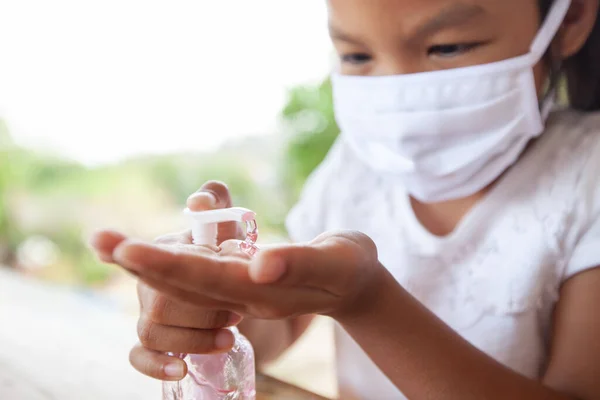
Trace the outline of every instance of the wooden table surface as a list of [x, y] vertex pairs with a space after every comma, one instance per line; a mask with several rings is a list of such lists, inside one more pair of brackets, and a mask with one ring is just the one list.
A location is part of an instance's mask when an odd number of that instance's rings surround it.
[[[26, 374], [22, 375], [12, 371], [10, 365], [4, 364], [0, 364], [0, 399], [5, 400], [44, 400], [67, 399], [77, 399], [84, 400], [88, 398], [83, 392], [77, 391], [72, 392], [72, 396], [68, 397], [57, 397], [62, 396], [61, 391], [56, 391], [49, 387], [41, 387], [36, 385]], [[259, 376], [257, 380], [258, 391], [256, 400], [327, 400], [321, 397], [267, 376]], [[115, 397], [124, 399], [126, 397]]]
[[[122, 314], [116, 305], [87, 292], [75, 292], [66, 288], [59, 288], [28, 280], [0, 268], [0, 400], [160, 400], [160, 382], [145, 377], [133, 370], [128, 361], [128, 350], [136, 341], [136, 317]], [[323, 400], [323, 398], [265, 376], [260, 376], [257, 381], [258, 395], [256, 400], [299, 400], [308, 399]]]
[[317, 395], [287, 384], [267, 376], [259, 376], [257, 380], [257, 387], [258, 391], [257, 400], [328, 400]]

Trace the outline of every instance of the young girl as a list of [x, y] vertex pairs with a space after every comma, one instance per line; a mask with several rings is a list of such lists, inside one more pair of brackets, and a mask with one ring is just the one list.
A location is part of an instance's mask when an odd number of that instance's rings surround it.
[[[342, 134], [328, 156], [309, 181], [300, 202], [288, 217], [289, 234], [300, 244], [264, 248], [252, 261], [236, 250], [236, 242], [226, 241], [218, 248], [189, 247], [189, 234], [167, 236], [154, 245], [137, 242], [113, 232], [100, 232], [93, 243], [103, 260], [116, 263], [140, 276], [140, 344], [130, 353], [133, 366], [158, 379], [182, 379], [186, 365], [163, 352], [202, 353], [229, 349], [232, 337], [225, 327], [246, 319], [239, 326], [254, 344], [260, 363], [275, 357], [303, 333], [315, 313], [336, 319], [337, 364], [341, 399], [600, 399], [600, 313], [600, 234], [600, 29], [598, 0], [501, 0], [479, 1], [439, 0], [328, 0], [331, 36], [340, 57], [339, 72], [333, 75], [335, 110]], [[196, 209], [231, 206], [225, 186], [212, 182], [190, 198], [189, 205]], [[564, 76], [571, 106], [563, 109], [553, 106], [556, 92], [562, 92]], [[235, 225], [220, 226], [220, 241], [238, 237]]]

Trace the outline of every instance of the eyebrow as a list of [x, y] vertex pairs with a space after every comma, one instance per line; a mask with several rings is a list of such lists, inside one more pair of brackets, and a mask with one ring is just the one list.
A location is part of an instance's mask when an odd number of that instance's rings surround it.
[[485, 10], [480, 5], [470, 4], [458, 3], [441, 10], [438, 14], [424, 23], [415, 30], [414, 37], [426, 37], [443, 30], [465, 24], [475, 18], [485, 14]]
[[[463, 25], [475, 18], [485, 14], [485, 10], [481, 6], [472, 4], [458, 3], [443, 9], [435, 16], [416, 28], [414, 33], [410, 35], [414, 38], [430, 36], [442, 30], [458, 26]], [[328, 27], [330, 35], [332, 39], [358, 45], [364, 44], [360, 39], [356, 38], [340, 29], [336, 27], [330, 22]]]
[[330, 23], [329, 26], [329, 33], [332, 39], [342, 41], [351, 44], [359, 45], [363, 45], [363, 42], [362, 42], [358, 39], [344, 32], [338, 28], [337, 28]]

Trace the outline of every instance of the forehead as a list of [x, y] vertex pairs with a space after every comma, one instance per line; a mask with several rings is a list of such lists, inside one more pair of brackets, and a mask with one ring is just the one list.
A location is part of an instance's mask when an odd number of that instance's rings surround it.
[[522, 20], [531, 22], [536, 20], [539, 11], [537, 5], [538, 0], [327, 0], [329, 12], [330, 21], [333, 26], [350, 26], [357, 28], [376, 25], [380, 28], [411, 31], [425, 24], [445, 23], [447, 22], [459, 24], [468, 21], [475, 21], [481, 23], [503, 25], [507, 27]]

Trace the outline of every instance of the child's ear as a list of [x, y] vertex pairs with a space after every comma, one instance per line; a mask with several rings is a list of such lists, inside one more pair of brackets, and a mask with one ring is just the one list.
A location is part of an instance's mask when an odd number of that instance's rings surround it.
[[562, 58], [566, 59], [578, 53], [585, 44], [593, 29], [598, 15], [600, 0], [573, 0], [569, 11], [566, 17], [560, 32], [560, 53]]

